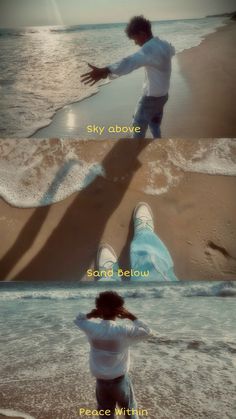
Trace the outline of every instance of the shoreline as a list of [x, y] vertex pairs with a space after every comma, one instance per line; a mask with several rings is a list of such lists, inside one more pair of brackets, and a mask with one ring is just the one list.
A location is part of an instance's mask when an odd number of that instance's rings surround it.
[[33, 417], [26, 414], [22, 413], [22, 416], [21, 414], [17, 414], [12, 416], [13, 413], [9, 414], [5, 413], [0, 413], [0, 419], [7, 419], [5, 418], [14, 419], [36, 419], [34, 418]]
[[[206, 287], [201, 284], [184, 284], [182, 293], [175, 295], [172, 291], [172, 284], [159, 286], [157, 290], [151, 288], [151, 294], [145, 298], [145, 290], [141, 288], [140, 293], [126, 294], [125, 301], [132, 313], [152, 327], [155, 335], [148, 341], [132, 347], [130, 375], [139, 407], [149, 410], [149, 419], [162, 418], [164, 409], [166, 418], [175, 418], [176, 405], [178, 404], [178, 418], [205, 419], [222, 419], [222, 411], [232, 418], [235, 378], [232, 367], [235, 350], [234, 338], [235, 332], [234, 310], [235, 298], [216, 297], [214, 290], [219, 286], [215, 283]], [[79, 408], [96, 408], [95, 391], [95, 378], [91, 376], [89, 369], [88, 343], [72, 322], [79, 311], [86, 313], [93, 307], [96, 293], [84, 292], [71, 299], [63, 286], [56, 300], [38, 298], [38, 291], [33, 299], [27, 298], [28, 293], [23, 292], [23, 299], [1, 299], [4, 316], [1, 321], [1, 328], [5, 343], [2, 354], [3, 365], [1, 379], [1, 413], [7, 408], [10, 417], [19, 412], [18, 417], [44, 419], [76, 419]], [[206, 398], [206, 387], [209, 391]], [[235, 293], [235, 283], [232, 289]], [[157, 393], [158, 398], [152, 396]], [[202, 402], [199, 406], [199, 398]]]
[[[173, 68], [169, 99], [166, 106], [162, 126], [162, 135], [165, 139], [169, 137], [180, 138], [209, 138], [232, 137], [236, 136], [236, 128], [233, 118], [233, 111], [232, 102], [234, 103], [235, 92], [234, 83], [234, 71], [236, 64], [233, 55], [234, 47], [233, 40], [236, 30], [235, 21], [226, 21], [224, 25], [219, 27], [213, 32], [205, 36], [200, 44], [177, 54], [173, 61]], [[121, 126], [130, 126], [135, 106], [141, 93], [143, 78], [143, 70], [139, 69], [135, 72], [101, 86], [98, 92], [77, 102], [65, 106], [56, 112], [51, 123], [46, 127], [38, 130], [29, 138], [47, 138], [51, 137], [68, 138], [105, 139], [118, 139], [123, 135], [117, 134], [112, 135], [107, 133], [101, 136], [96, 133], [87, 133], [86, 126], [92, 124], [108, 127], [117, 124]], [[231, 93], [224, 95], [219, 93], [222, 89]], [[222, 122], [222, 113], [226, 114]], [[199, 71], [196, 71], [196, 60]], [[232, 66], [232, 72], [227, 71]], [[212, 63], [215, 67], [213, 72]], [[219, 103], [216, 107], [217, 99]]]
[[236, 68], [236, 58], [234, 52], [234, 41], [236, 33], [236, 22], [231, 20], [224, 26], [219, 28], [213, 33], [208, 35], [202, 42], [199, 48], [195, 47], [182, 52], [179, 62], [181, 70], [185, 75], [186, 80], [191, 88], [191, 98], [189, 105], [188, 113], [186, 116], [187, 122], [183, 116], [182, 124], [186, 124], [186, 135], [192, 139], [192, 132], [198, 138], [206, 137], [217, 138], [231, 138], [236, 137], [236, 125], [234, 111], [236, 96], [236, 89], [234, 80]]

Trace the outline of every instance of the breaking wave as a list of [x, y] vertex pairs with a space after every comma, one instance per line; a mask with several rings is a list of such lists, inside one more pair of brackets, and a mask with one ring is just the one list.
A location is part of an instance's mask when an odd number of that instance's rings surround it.
[[[207, 282], [193, 283], [188, 282], [169, 285], [168, 284], [152, 286], [146, 282], [142, 281], [142, 285], [135, 282], [135, 289], [129, 289], [129, 287], [133, 285], [131, 280], [129, 284], [118, 284], [114, 283], [111, 288], [118, 288], [119, 292], [124, 298], [137, 299], [146, 299], [155, 298], [159, 299], [209, 297], [218, 297], [222, 298], [227, 297], [236, 298], [236, 282], [231, 281], [212, 283]], [[51, 300], [55, 301], [70, 300], [93, 299], [97, 292], [103, 288], [107, 288], [102, 284], [95, 283], [85, 286], [84, 284], [80, 287], [63, 289], [45, 289], [18, 290], [10, 289], [4, 284], [1, 285], [0, 301], [9, 301], [20, 300], [24, 301], [31, 300]], [[14, 283], [9, 285], [14, 287]]]

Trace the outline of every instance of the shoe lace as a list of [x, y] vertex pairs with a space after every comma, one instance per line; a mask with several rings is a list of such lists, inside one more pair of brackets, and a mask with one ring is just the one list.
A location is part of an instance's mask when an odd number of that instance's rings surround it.
[[135, 221], [135, 225], [136, 229], [147, 228], [151, 230], [153, 230], [153, 224], [152, 220], [149, 219], [145, 217], [139, 217], [141, 218], [136, 218]]
[[100, 268], [100, 270], [108, 270], [113, 269], [113, 271], [118, 271], [118, 263], [111, 260], [107, 260]]

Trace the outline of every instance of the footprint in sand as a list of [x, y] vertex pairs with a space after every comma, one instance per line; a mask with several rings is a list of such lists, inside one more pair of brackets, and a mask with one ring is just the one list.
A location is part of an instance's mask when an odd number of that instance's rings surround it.
[[236, 273], [236, 257], [232, 256], [224, 247], [216, 244], [212, 241], [208, 241], [206, 247], [205, 252], [204, 252], [208, 259], [216, 268], [221, 270], [223, 273], [228, 274]]

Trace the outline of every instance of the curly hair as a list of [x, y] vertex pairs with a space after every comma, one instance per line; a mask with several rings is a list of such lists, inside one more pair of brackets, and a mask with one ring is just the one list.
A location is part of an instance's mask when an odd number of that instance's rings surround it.
[[144, 32], [148, 34], [146, 35], [152, 35], [151, 24], [151, 23], [149, 20], [145, 19], [143, 15], [139, 15], [141, 16], [136, 16], [132, 17], [127, 26], [125, 30], [127, 36], [130, 38], [135, 35], [141, 32]]
[[117, 292], [113, 291], [106, 291], [99, 294], [95, 301], [96, 305], [96, 308], [100, 310], [103, 314], [103, 319], [108, 318], [116, 315], [119, 308], [120, 309], [124, 304], [124, 300]]

